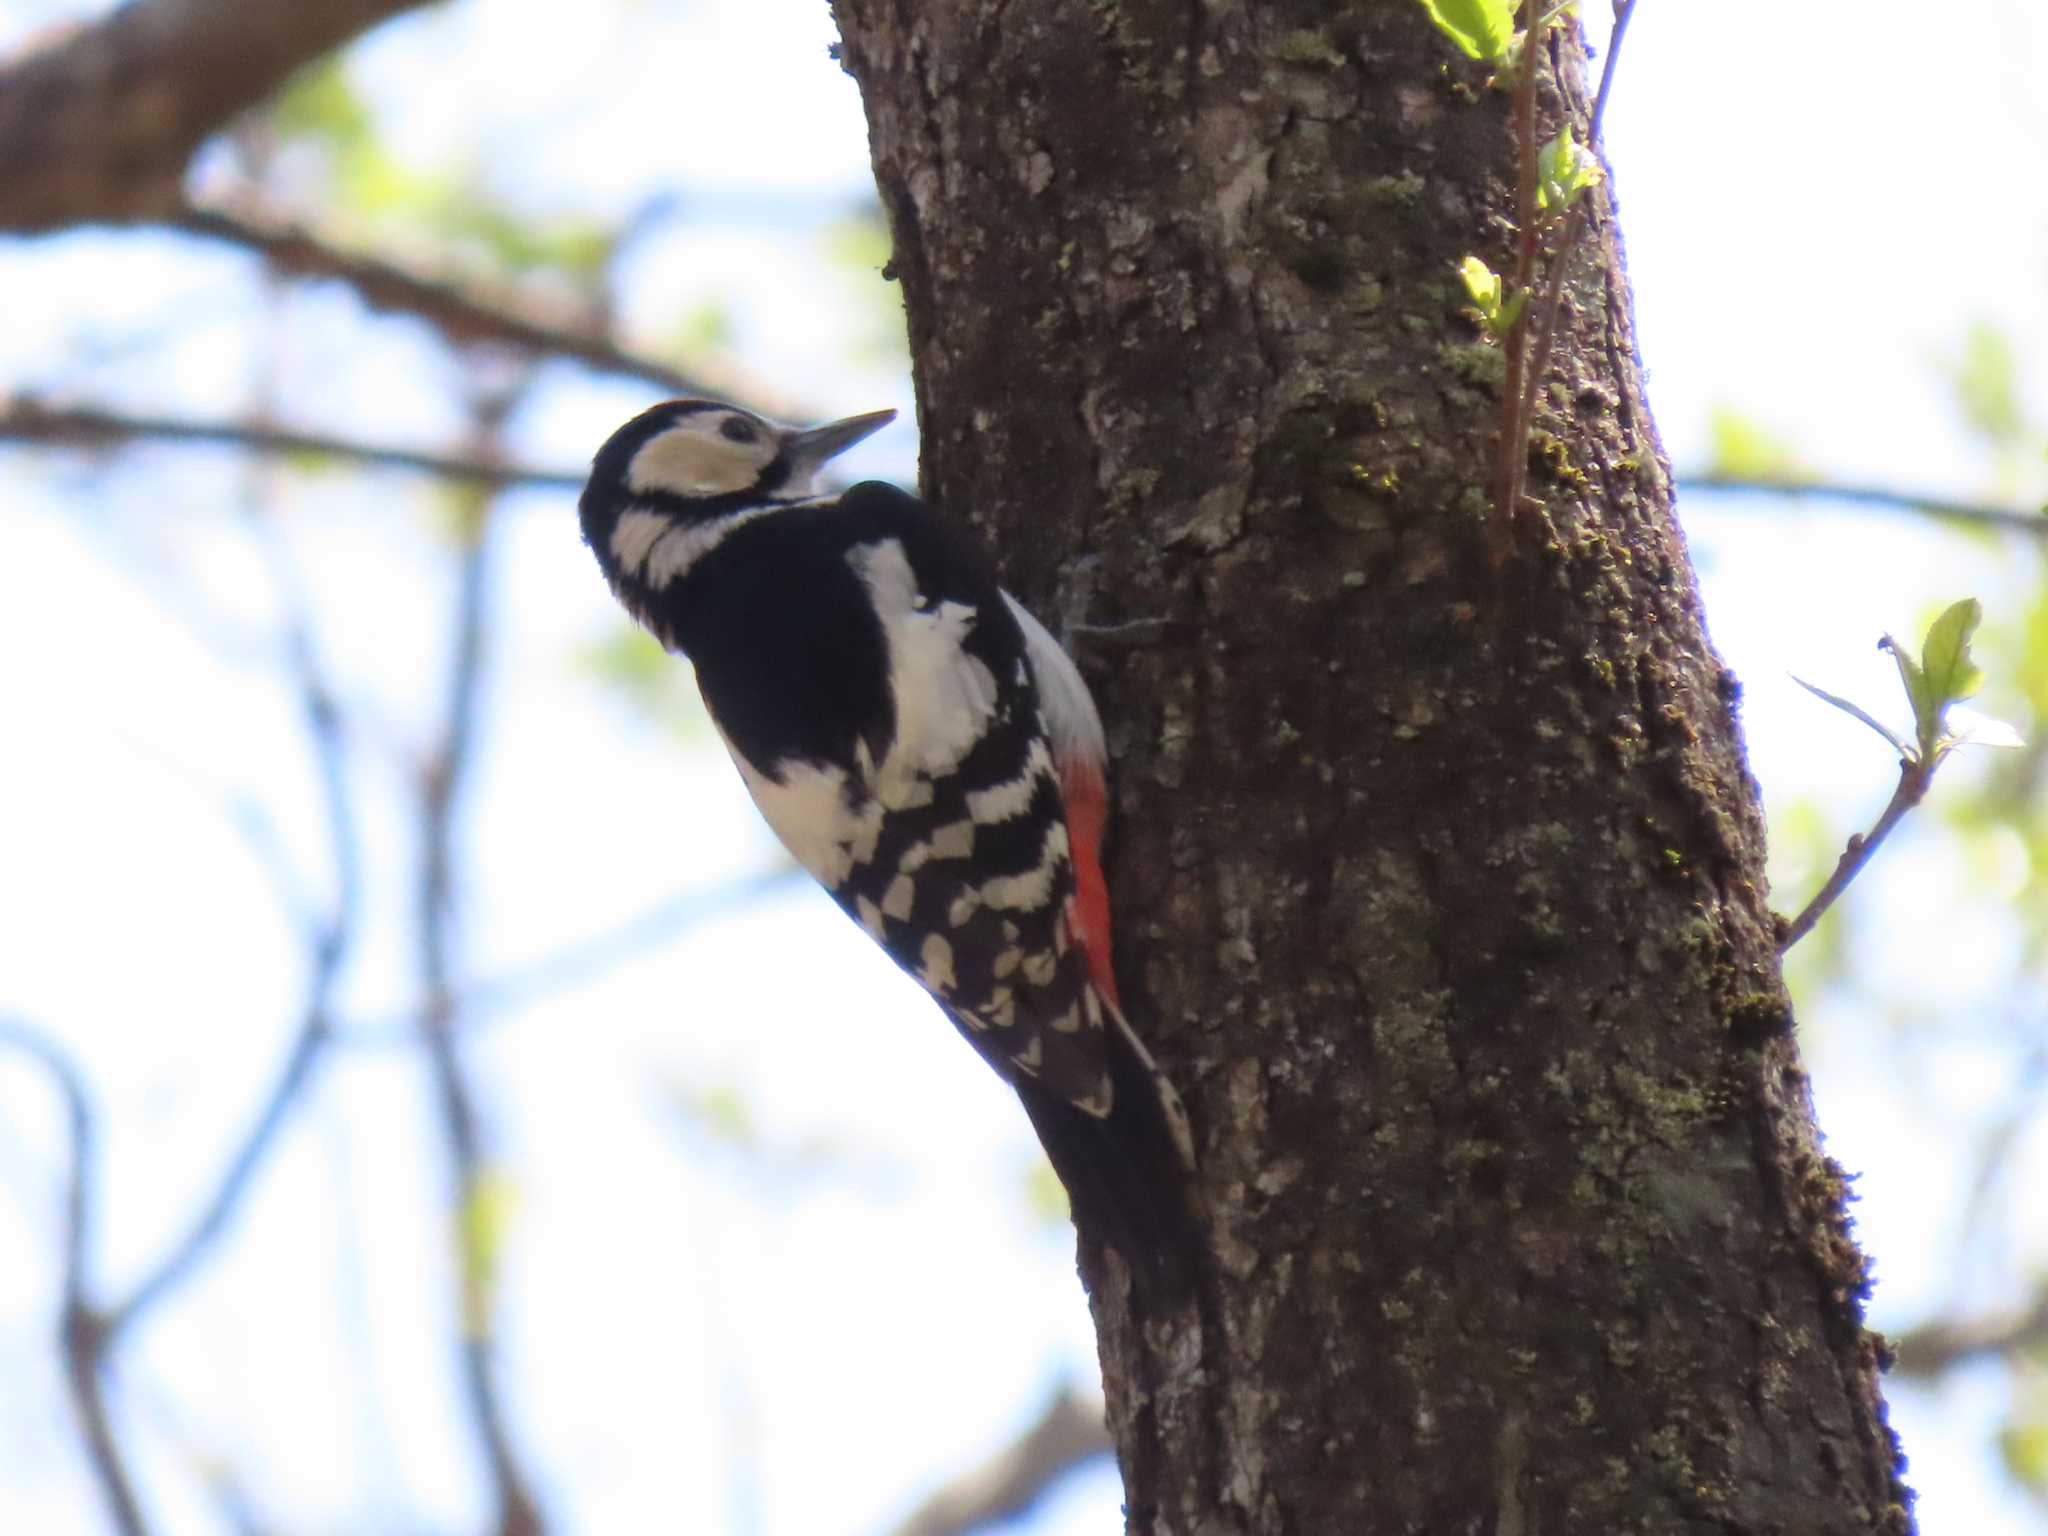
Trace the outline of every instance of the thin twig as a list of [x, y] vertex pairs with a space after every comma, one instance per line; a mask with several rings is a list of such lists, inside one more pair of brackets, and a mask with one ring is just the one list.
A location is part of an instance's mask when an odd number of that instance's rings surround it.
[[619, 345], [609, 333], [608, 318], [598, 307], [569, 300], [544, 307], [529, 294], [457, 283], [416, 272], [387, 259], [342, 250], [310, 231], [258, 210], [246, 197], [235, 204], [186, 205], [168, 222], [180, 231], [253, 250], [275, 269], [290, 276], [333, 279], [347, 284], [372, 309], [408, 314], [426, 320], [453, 344], [492, 342], [516, 347], [538, 357], [568, 357], [605, 372], [641, 379], [677, 395], [708, 395], [776, 404], [765, 389], [729, 370], [686, 371]]
[[148, 1529], [111, 1422], [104, 1393], [104, 1366], [111, 1337], [107, 1316], [92, 1302], [89, 1269], [90, 1236], [94, 1222], [96, 1129], [83, 1074], [67, 1053], [47, 1036], [15, 1021], [0, 1020], [0, 1046], [11, 1046], [36, 1061], [56, 1083], [65, 1103], [70, 1151], [62, 1227], [61, 1297], [58, 1332], [67, 1386], [92, 1471], [113, 1524], [121, 1536], [147, 1536]]
[[306, 455], [340, 460], [368, 467], [427, 474], [459, 483], [495, 487], [514, 484], [570, 490], [580, 489], [586, 472], [509, 466], [478, 457], [366, 443], [256, 422], [206, 422], [180, 418], [130, 415], [83, 407], [49, 405], [32, 399], [0, 397], [0, 440], [96, 446], [144, 440], [229, 446], [271, 455]]
[[[461, 484], [578, 491], [587, 477], [583, 470], [485, 461], [475, 457], [372, 443], [262, 423], [132, 415], [89, 407], [51, 405], [33, 399], [0, 397], [0, 440], [42, 445], [115, 446], [143, 442], [191, 443], [232, 447], [267, 455], [308, 455], [379, 469], [422, 474]], [[1674, 483], [1680, 492], [1702, 492], [1834, 501], [1865, 509], [1910, 513], [2038, 536], [2048, 536], [2048, 516], [2041, 510], [1990, 504], [1893, 488], [1814, 481], [1788, 481], [1704, 472], [1679, 476]]]
[[1708, 472], [1677, 477], [1674, 485], [1682, 493], [1694, 491], [1837, 502], [1860, 508], [1907, 513], [2037, 536], [2048, 535], [2048, 509], [2031, 509], [1976, 503], [1954, 498], [1883, 487], [1813, 481], [1794, 482]]
[[[610, 929], [571, 942], [549, 954], [455, 988], [448, 1001], [455, 1027], [466, 1037], [475, 1035], [484, 1020], [521, 1009], [548, 995], [570, 989], [613, 972], [623, 961], [672, 941], [680, 933], [702, 922], [729, 916], [758, 901], [788, 892], [815, 888], [814, 883], [792, 864], [780, 866], [721, 886], [695, 889], [672, 895]], [[374, 1049], [418, 1044], [417, 1019], [409, 1014], [402, 1018], [370, 1019], [337, 1032], [335, 1044], [340, 1047]]]
[[[1503, 339], [1505, 369], [1495, 477], [1496, 518], [1491, 542], [1493, 563], [1503, 565], [1512, 551], [1526, 456], [1526, 426], [1521, 411], [1531, 316], [1525, 296], [1521, 311]], [[1536, 73], [1538, 0], [1524, 0], [1525, 28], [1514, 95], [1517, 178], [1517, 249], [1512, 293], [1526, 296], [1533, 280], [1537, 252]]]
[[180, 1284], [222, 1235], [294, 1108], [301, 1100], [321, 1056], [333, 1038], [332, 996], [358, 926], [361, 902], [360, 852], [356, 817], [347, 779], [345, 730], [332, 687], [310, 631], [310, 605], [260, 508], [252, 508], [252, 518], [280, 595], [286, 663], [296, 691], [320, 785], [335, 886], [325, 915], [309, 923], [306, 936], [309, 966], [305, 1003], [283, 1066], [203, 1208], [191, 1226], [109, 1315], [109, 1331], [121, 1332]]
[[[1533, 423], [1536, 398], [1547, 375], [1561, 319], [1564, 288], [1580, 240], [1589, 221], [1590, 191], [1574, 201], [1550, 265], [1536, 335], [1534, 354], [1524, 377], [1519, 417], [1524, 443], [1522, 469], [1526, 473], [1526, 436]], [[1605, 111], [1627, 27], [1637, 0], [1614, 0], [1614, 24], [1588, 126], [1586, 147], [1589, 154], [1598, 152]]]
[[[476, 487], [466, 497], [459, 524], [463, 541], [458, 571], [458, 597], [442, 730], [419, 785], [418, 960], [423, 999], [418, 1037], [427, 1059], [454, 1184], [450, 1203], [460, 1290], [460, 1357], [466, 1403], [483, 1443], [495, 1505], [497, 1536], [536, 1536], [544, 1529], [540, 1513], [511, 1445], [497, 1380], [492, 1311], [495, 1261], [481, 1232], [490, 1175], [474, 1098], [461, 1061], [457, 1031], [454, 947], [456, 912], [454, 830], [456, 810], [471, 764], [490, 603], [490, 544], [493, 504], [489, 491]], [[487, 449], [510, 397], [489, 408], [477, 436]]]
[[1923, 799], [1931, 783], [1935, 758], [1932, 754], [1901, 762], [1899, 783], [1886, 807], [1868, 833], [1852, 835], [1830, 878], [1794, 919], [1782, 925], [1779, 939], [1779, 952], [1784, 953], [1804, 937], [1842, 894], [1903, 817]]

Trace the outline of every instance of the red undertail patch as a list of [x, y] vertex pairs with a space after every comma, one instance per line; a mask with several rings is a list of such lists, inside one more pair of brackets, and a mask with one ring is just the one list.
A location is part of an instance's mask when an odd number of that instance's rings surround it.
[[1076, 884], [1070, 905], [1073, 924], [1086, 951], [1091, 977], [1098, 991], [1115, 1007], [1121, 1008], [1113, 968], [1109, 899], [1100, 860], [1107, 813], [1105, 781], [1099, 765], [1077, 758], [1062, 758], [1058, 763]]

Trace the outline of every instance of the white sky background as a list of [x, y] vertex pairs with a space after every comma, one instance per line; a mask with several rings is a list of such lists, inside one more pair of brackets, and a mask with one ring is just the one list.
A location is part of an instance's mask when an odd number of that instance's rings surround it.
[[[1029, 1229], [1022, 1191], [1033, 1148], [1009, 1095], [823, 897], [793, 886], [579, 988], [489, 1020], [470, 1059], [516, 1207], [505, 1262], [506, 1379], [516, 1432], [562, 1531], [717, 1530], [748, 1536], [881, 1532], [930, 1483], [1014, 1434], [1063, 1373], [1093, 1372], [1092, 1338], [1063, 1232]], [[60, 1034], [91, 1073], [105, 1128], [100, 1270], [116, 1287], [174, 1234], [277, 1065], [301, 987], [294, 937], [224, 812], [231, 796], [264, 806], [315, 891], [325, 879], [317, 800], [296, 719], [265, 648], [270, 592], [239, 531], [241, 473], [228, 456], [152, 451], [93, 472], [9, 450], [0, 469], [0, 1009]], [[1710, 407], [1735, 404], [1834, 477], [1973, 493], [1991, 471], [1961, 432], [1937, 368], [1974, 317], [1996, 317], [2028, 358], [2048, 355], [2048, 198], [2038, 173], [2048, 22], [2023, 0], [1959, 0], [1933, 25], [1919, 6], [1643, 2], [1608, 124], [1658, 423], [1679, 466], [1700, 460]], [[865, 132], [821, 3], [768, 0], [608, 8], [480, 0], [378, 33], [352, 67], [408, 159], [477, 164], [527, 207], [615, 218], [662, 190], [680, 211], [629, 254], [621, 297], [626, 327], [656, 336], [706, 298], [731, 306], [742, 361], [773, 388], [833, 413], [911, 404], [899, 363], [855, 356], [873, 313], [823, 253], [826, 226], [866, 195]], [[195, 1472], [220, 1457], [277, 1526], [301, 1532], [470, 1527], [479, 1506], [474, 1457], [453, 1407], [439, 1147], [412, 1054], [365, 1047], [337, 1055], [220, 1256], [135, 1341], [117, 1399], [164, 1533], [219, 1529]], [[615, 621], [562, 498], [524, 497], [509, 516], [480, 770], [466, 824], [466, 969], [488, 977], [613, 927], [681, 889], [746, 878], [770, 852], [730, 768], [617, 705], [573, 659]], [[1992, 878], [1911, 837], [1850, 906], [1861, 984], [1800, 1003], [1824, 1126], [1836, 1157], [1865, 1174], [1858, 1220], [1880, 1272], [1876, 1319], [1894, 1330], [1952, 1297], [1961, 1123], [1999, 1101], [2004, 1058], [1963, 1021], [1994, 1008], [2012, 961]], [[2034, 553], [1895, 520], [1697, 503], [1685, 508], [1716, 640], [1745, 680], [1752, 761], [1772, 809], [1822, 795], [1845, 826], [1868, 822], [1893, 780], [1882, 746], [1790, 685], [1787, 670], [1882, 704], [1894, 686], [1871, 642], [1970, 592], [1997, 610], [2040, 576]], [[379, 729], [354, 771], [373, 847], [371, 927], [343, 992], [350, 1020], [390, 1021], [408, 1002], [409, 832], [395, 788], [432, 715], [448, 592], [409, 480], [297, 482], [291, 527], [333, 662]], [[60, 381], [83, 397], [210, 417], [246, 403], [255, 362], [252, 266], [238, 256], [155, 235], [94, 233], [0, 246], [0, 388]], [[61, 1125], [41, 1082], [0, 1058], [0, 1532], [100, 1532], [48, 1346]], [[416, 330], [319, 291], [287, 307], [282, 395], [295, 421], [432, 446], [457, 429], [446, 368]], [[1893, 1391], [1928, 1536], [2048, 1530], [1998, 1479], [1988, 1440], [2005, 1388], [1981, 1371], [1932, 1396]], [[578, 463], [646, 395], [564, 378], [520, 421], [520, 446], [548, 463]], [[668, 1104], [677, 1090], [740, 1092], [773, 1156], [751, 1160], [686, 1134]], [[1034, 1531], [1115, 1529], [1114, 1478], [1078, 1477]], [[1954, 1036], [1912, 1058], [1926, 1077], [1902, 1092], [1878, 1003]], [[848, 458], [853, 474], [911, 475], [916, 447], [907, 419]], [[68, 11], [24, 5], [0, 36]]]

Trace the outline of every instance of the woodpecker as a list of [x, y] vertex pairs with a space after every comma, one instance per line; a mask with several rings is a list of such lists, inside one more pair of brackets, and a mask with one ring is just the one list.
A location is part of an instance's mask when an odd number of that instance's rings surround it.
[[1050, 632], [1003, 589], [978, 545], [918, 498], [880, 481], [819, 493], [822, 466], [893, 419], [885, 410], [800, 430], [718, 401], [685, 398], [652, 407], [621, 427], [598, 451], [580, 501], [581, 530], [616, 598], [668, 650], [690, 658], [706, 708], [766, 823], [852, 919], [929, 992], [981, 1056], [1014, 1087], [1065, 1189], [1084, 1242], [1117, 1249], [1140, 1288], [1173, 1305], [1185, 1299], [1203, 1244], [1191, 1135], [1181, 1102], [1122, 1012], [1111, 960], [1109, 903], [1100, 860], [1106, 813], [1104, 728], [1084, 679]]

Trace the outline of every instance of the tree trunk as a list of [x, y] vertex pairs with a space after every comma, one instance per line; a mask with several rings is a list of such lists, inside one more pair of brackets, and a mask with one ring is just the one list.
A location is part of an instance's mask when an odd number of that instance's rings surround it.
[[[1865, 1264], [1847, 1232], [1840, 1172], [1819, 1152], [1763, 887], [1763, 829], [1734, 714], [1736, 682], [1711, 653], [1640, 381], [1610, 206], [1600, 203], [1539, 411], [1513, 557], [1496, 572], [1484, 553], [1499, 356], [1476, 336], [1453, 268], [1469, 252], [1508, 269], [1509, 103], [1404, 0], [1243, 5], [1217, 0], [838, 0], [847, 62], [863, 88], [911, 326], [929, 496], [988, 535], [1027, 602], [1103, 633], [1079, 646], [1110, 725], [1120, 837], [1112, 858], [1127, 1001], [1192, 1111], [1217, 1228], [1216, 1280], [1197, 1316], [1136, 1319], [1114, 1285], [1093, 1297], [1133, 1532], [1905, 1532], [1910, 1504], [1877, 1385], [1883, 1345], [1861, 1325]], [[1585, 111], [1576, 38], [1546, 60], [1542, 134]]]

